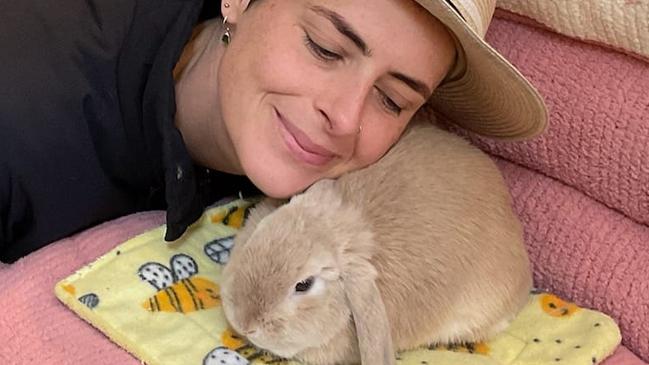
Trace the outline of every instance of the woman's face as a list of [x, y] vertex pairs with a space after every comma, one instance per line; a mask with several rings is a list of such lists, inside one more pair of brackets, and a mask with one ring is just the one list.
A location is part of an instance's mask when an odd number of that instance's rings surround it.
[[413, 115], [443, 78], [453, 62], [455, 54], [452, 38], [438, 21], [412, 1], [396, 0], [260, 0], [243, 13], [246, 1], [236, 0], [223, 10], [232, 29], [232, 40], [224, 52], [218, 72], [218, 86], [221, 115], [243, 172], [268, 196], [285, 197], [298, 193], [319, 179], [337, 177], [346, 172], [364, 167], [378, 160], [397, 140]]

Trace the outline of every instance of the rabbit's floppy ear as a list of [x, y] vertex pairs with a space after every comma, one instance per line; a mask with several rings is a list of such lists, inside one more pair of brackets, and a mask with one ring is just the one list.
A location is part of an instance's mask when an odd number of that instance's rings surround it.
[[375, 282], [376, 272], [373, 266], [366, 259], [361, 262], [356, 261], [343, 275], [344, 291], [352, 313], [357, 335], [362, 365], [392, 365], [396, 364], [390, 326], [382, 297]]

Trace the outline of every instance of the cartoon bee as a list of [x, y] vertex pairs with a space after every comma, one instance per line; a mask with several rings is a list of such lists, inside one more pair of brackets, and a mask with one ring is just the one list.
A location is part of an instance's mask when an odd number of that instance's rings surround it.
[[232, 248], [234, 244], [234, 236], [228, 236], [222, 238], [216, 239], [208, 243], [204, 247], [204, 253], [213, 261], [219, 264], [224, 265], [229, 261], [230, 253]]
[[[89, 293], [78, 297], [78, 301], [85, 305], [90, 309], [96, 308], [100, 304], [100, 300], [98, 295], [94, 293]], [[61, 286], [66, 292], [73, 296], [76, 296], [76, 287], [71, 284], [65, 284]]]
[[176, 254], [170, 260], [170, 269], [163, 265], [156, 262], [150, 262], [143, 265], [138, 269], [138, 276], [156, 289], [157, 293], [143, 302], [142, 307], [149, 311], [154, 312], [187, 313], [212, 308], [221, 305], [220, 290], [217, 284], [203, 277], [195, 276], [198, 272], [198, 267], [193, 258], [184, 254]]
[[216, 348], [210, 352], [204, 357], [203, 361], [203, 365], [249, 365], [250, 363], [248, 360], [236, 352], [222, 346]]
[[450, 344], [448, 345], [431, 345], [426, 348], [429, 350], [438, 351], [443, 350], [461, 353], [468, 353], [473, 354], [488, 355], [490, 351], [489, 346], [485, 343], [481, 342], [479, 343]]
[[[219, 223], [237, 229], [241, 228], [247, 217], [251, 204], [250, 202], [246, 202], [241, 206], [232, 206], [226, 210], [222, 210], [212, 215], [211, 218], [212, 223], [219, 224]], [[229, 259], [230, 253], [234, 243], [234, 235], [219, 238], [207, 243], [204, 247], [204, 253], [213, 261], [219, 264], [223, 265], [227, 263]]]
[[249, 208], [251, 207], [251, 203], [247, 203], [241, 206], [233, 206], [226, 210], [216, 213], [210, 217], [213, 223], [222, 223], [222, 224], [236, 229], [241, 228], [244, 222], [248, 215]]
[[229, 357], [234, 356], [231, 354], [236, 354], [246, 360], [245, 364], [269, 364], [284, 365], [288, 364], [288, 360], [275, 356], [257, 348], [247, 342], [244, 338], [240, 336], [229, 327], [221, 334], [221, 342], [223, 345], [218, 352], [225, 354], [230, 354]]

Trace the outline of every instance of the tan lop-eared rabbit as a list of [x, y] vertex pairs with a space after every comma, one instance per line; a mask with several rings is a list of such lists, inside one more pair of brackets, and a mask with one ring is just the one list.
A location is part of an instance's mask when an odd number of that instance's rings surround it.
[[361, 363], [365, 365], [395, 364], [395, 350], [412, 349], [423, 345], [481, 341], [503, 329], [527, 301], [532, 282], [520, 224], [512, 209], [510, 195], [501, 175], [489, 157], [463, 139], [427, 123], [413, 122], [397, 144], [376, 164], [333, 180], [320, 181], [281, 207], [271, 200], [262, 202], [252, 209], [245, 225], [237, 235], [231, 257], [222, 275], [222, 296], [225, 315], [232, 328], [257, 346], [280, 356], [320, 365]]

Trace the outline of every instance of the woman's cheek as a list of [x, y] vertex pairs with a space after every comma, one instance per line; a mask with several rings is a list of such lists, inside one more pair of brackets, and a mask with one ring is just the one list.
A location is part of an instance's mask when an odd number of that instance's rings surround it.
[[296, 49], [283, 49], [272, 49], [265, 53], [258, 59], [258, 63], [255, 67], [257, 76], [264, 88], [270, 92], [285, 93], [293, 95], [299, 93], [304, 86], [310, 84], [313, 74], [308, 72], [308, 67], [305, 66], [303, 58]]
[[355, 157], [361, 167], [367, 166], [379, 160], [398, 140], [406, 126], [397, 125], [393, 120], [371, 112], [366, 112], [366, 116], [363, 119], [364, 123], [362, 133], [357, 145], [355, 153]]

